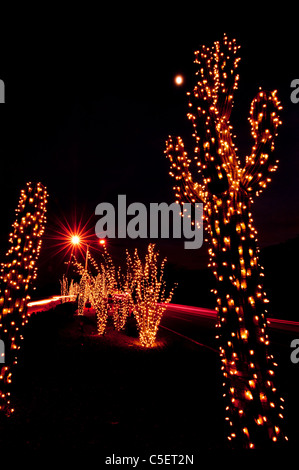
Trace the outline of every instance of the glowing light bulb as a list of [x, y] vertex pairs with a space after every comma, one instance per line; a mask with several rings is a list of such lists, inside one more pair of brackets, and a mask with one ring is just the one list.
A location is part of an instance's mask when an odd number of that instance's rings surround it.
[[72, 242], [72, 244], [77, 245], [80, 243], [80, 239], [79, 236], [75, 235], [73, 235], [71, 240]]
[[184, 80], [183, 76], [181, 75], [176, 75], [174, 79], [175, 84], [179, 86], [183, 84]]

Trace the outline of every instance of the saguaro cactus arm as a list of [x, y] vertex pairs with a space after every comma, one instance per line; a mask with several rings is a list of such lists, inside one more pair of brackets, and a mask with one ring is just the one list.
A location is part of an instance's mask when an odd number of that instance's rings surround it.
[[254, 142], [250, 156], [247, 157], [245, 167], [242, 174], [241, 181], [242, 187], [252, 194], [255, 192], [260, 193], [270, 181], [270, 173], [276, 170], [278, 161], [274, 159], [274, 141], [277, 134], [277, 129], [281, 122], [278, 113], [282, 108], [276, 94], [276, 91], [271, 92], [267, 92], [260, 90], [256, 98], [252, 101], [249, 120], [251, 125], [251, 132]]

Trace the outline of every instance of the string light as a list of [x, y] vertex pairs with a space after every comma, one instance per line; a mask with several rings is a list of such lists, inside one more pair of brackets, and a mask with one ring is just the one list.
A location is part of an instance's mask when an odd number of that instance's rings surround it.
[[0, 281], [1, 286], [0, 299], [0, 337], [4, 341], [6, 350], [5, 363], [0, 370], [0, 409], [9, 415], [14, 411], [11, 405], [9, 386], [12, 380], [12, 367], [17, 364], [17, 352], [20, 348], [23, 328], [28, 322], [27, 304], [30, 298], [29, 289], [37, 276], [37, 268], [36, 264], [40, 253], [46, 218], [47, 192], [45, 187], [40, 183], [33, 184], [28, 182], [21, 193], [16, 213], [16, 219], [12, 226], [12, 231], [9, 236], [10, 247], [6, 253], [7, 261], [1, 264]]
[[[218, 283], [216, 291], [218, 318], [216, 329], [225, 388], [223, 396], [227, 402], [226, 410], [229, 424], [228, 439], [235, 447], [255, 448], [262, 445], [287, 439], [281, 431], [281, 415], [276, 404], [278, 400], [277, 391], [273, 384], [273, 357], [268, 354], [269, 342], [265, 307], [268, 301], [262, 287], [264, 273], [260, 265], [257, 232], [253, 225], [251, 206], [255, 195], [259, 195], [270, 181], [269, 175], [277, 169], [277, 160], [273, 158], [274, 142], [280, 124], [279, 113], [281, 107], [276, 91], [268, 92], [260, 90], [251, 104], [249, 118], [254, 143], [250, 155], [245, 158], [245, 166], [241, 165], [234, 142], [230, 117], [233, 105], [233, 95], [238, 86], [239, 76], [237, 72], [239, 60], [236, 39], [230, 41], [225, 34], [221, 42], [216, 41], [211, 47], [203, 46], [195, 54], [195, 62], [198, 66], [197, 81], [192, 93], [188, 91], [189, 103], [188, 117], [192, 124], [195, 143], [193, 158], [189, 158], [181, 137], [174, 138], [170, 136], [166, 143], [166, 155], [170, 163], [170, 175], [175, 181], [174, 189], [177, 203], [190, 202], [202, 202], [204, 206], [204, 224], [210, 243], [209, 251], [210, 259], [209, 264]], [[202, 182], [194, 181], [199, 174]]]

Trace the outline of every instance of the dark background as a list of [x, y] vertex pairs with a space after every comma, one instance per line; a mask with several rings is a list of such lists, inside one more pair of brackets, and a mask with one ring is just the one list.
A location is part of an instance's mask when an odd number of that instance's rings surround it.
[[[242, 160], [249, 152], [252, 144], [248, 119], [250, 104], [260, 86], [268, 90], [276, 89], [283, 106], [282, 121], [275, 151], [280, 163], [271, 183], [256, 201], [253, 210], [255, 225], [259, 233], [262, 260], [266, 271], [266, 285], [271, 302], [271, 315], [297, 320], [296, 296], [298, 276], [299, 219], [298, 142], [299, 106], [290, 102], [291, 81], [298, 77], [296, 12], [285, 11], [235, 10], [233, 15], [228, 7], [223, 11], [215, 7], [205, 10], [201, 4], [186, 4], [163, 12], [153, 5], [143, 8], [126, 6], [121, 9], [115, 5], [95, 10], [72, 10], [63, 15], [60, 10], [34, 11], [29, 24], [20, 11], [18, 18], [10, 17], [9, 27], [4, 16], [1, 40], [0, 75], [6, 85], [6, 104], [0, 107], [1, 136], [0, 141], [1, 176], [0, 187], [1, 205], [0, 254], [3, 261], [20, 191], [27, 181], [41, 181], [49, 191], [48, 221], [39, 268], [36, 296], [59, 293], [59, 279], [65, 271], [69, 254], [58, 253], [56, 235], [62, 224], [74, 226], [81, 220], [93, 233], [96, 220], [93, 210], [101, 202], [115, 202], [118, 194], [126, 194], [128, 202], [173, 202], [172, 180], [168, 174], [168, 163], [164, 155], [165, 141], [170, 133], [184, 137], [187, 148], [192, 149], [191, 125], [186, 116], [188, 108], [186, 92], [192, 90], [194, 83], [194, 51], [202, 45], [221, 39], [224, 31], [241, 45], [240, 79], [231, 120]], [[214, 301], [209, 292], [213, 285], [207, 266], [206, 242], [200, 250], [184, 250], [182, 242], [157, 240], [157, 247], [168, 259], [168, 279], [179, 283], [174, 302], [213, 307]], [[126, 246], [146, 248], [147, 240], [108, 240], [109, 251], [117, 264], [124, 259]], [[180, 72], [186, 79], [182, 87], [174, 86], [173, 78]]]

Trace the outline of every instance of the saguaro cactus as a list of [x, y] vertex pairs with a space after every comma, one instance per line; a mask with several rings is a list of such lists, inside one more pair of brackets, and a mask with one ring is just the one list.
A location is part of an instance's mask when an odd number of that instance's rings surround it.
[[1, 265], [0, 284], [0, 336], [5, 345], [5, 363], [0, 369], [0, 409], [9, 415], [13, 410], [10, 403], [10, 395], [9, 386], [11, 382], [12, 368], [17, 362], [17, 351], [20, 347], [23, 326], [28, 322], [27, 313], [27, 303], [30, 298], [29, 291], [30, 286], [37, 276], [37, 268], [36, 263], [39, 256], [46, 218], [47, 191], [41, 183], [33, 184], [27, 183], [26, 188], [22, 190], [16, 214], [16, 219], [13, 225], [9, 240], [11, 246], [6, 254], [8, 260]]
[[[251, 104], [249, 121], [254, 142], [251, 153], [242, 167], [233, 141], [232, 128], [229, 120], [233, 104], [233, 96], [238, 84], [237, 70], [239, 59], [237, 55], [239, 47], [234, 40], [230, 41], [225, 35], [221, 42], [216, 42], [210, 47], [203, 46], [195, 54], [195, 62], [198, 66], [198, 79], [192, 93], [188, 93], [190, 111], [187, 116], [192, 121], [195, 145], [193, 158], [189, 158], [180, 137], [169, 137], [165, 152], [170, 162], [171, 169], [170, 174], [176, 181], [175, 191], [178, 202], [204, 202], [204, 224], [209, 233], [210, 247], [210, 265], [217, 280], [217, 306], [218, 314], [217, 333], [220, 343], [220, 355], [222, 364], [226, 417], [228, 428], [227, 437], [234, 447], [251, 448], [265, 446], [287, 439], [281, 430], [283, 399], [279, 397], [274, 381], [274, 371], [276, 364], [269, 350], [269, 340], [267, 331], [266, 308], [267, 299], [263, 289], [263, 271], [258, 258], [257, 233], [253, 225], [251, 209], [254, 195], [258, 195], [270, 180], [270, 173], [276, 170], [277, 164], [273, 156], [274, 141], [280, 121], [277, 113], [281, 107], [275, 92], [259, 91]], [[196, 180], [198, 173], [202, 180]]]

